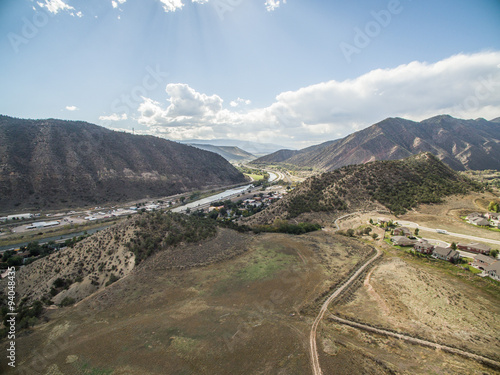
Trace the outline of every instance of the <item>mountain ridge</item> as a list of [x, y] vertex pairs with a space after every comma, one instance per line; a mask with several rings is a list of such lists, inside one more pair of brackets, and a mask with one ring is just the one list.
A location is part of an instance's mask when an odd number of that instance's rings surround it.
[[117, 202], [150, 197], [160, 197], [184, 192], [189, 190], [236, 184], [244, 181], [244, 176], [219, 155], [192, 147], [152, 136], [135, 135], [111, 130], [81, 121], [67, 121], [54, 119], [40, 120], [25, 120], [0, 115], [0, 209], [5, 210], [35, 208], [51, 208]]
[[309, 148], [297, 151], [285, 160], [279, 152], [254, 160], [253, 164], [282, 163], [299, 167], [309, 167], [324, 171], [328, 171], [348, 165], [355, 164], [360, 164], [376, 160], [393, 160], [403, 158], [423, 152], [431, 152], [455, 170], [480, 169], [500, 169], [500, 125], [496, 120], [488, 121], [484, 119], [468, 120], [456, 119], [448, 115], [438, 115], [420, 122], [416, 122], [401, 118], [388, 118], [367, 128], [349, 135], [340, 140], [322, 143], [313, 149]]

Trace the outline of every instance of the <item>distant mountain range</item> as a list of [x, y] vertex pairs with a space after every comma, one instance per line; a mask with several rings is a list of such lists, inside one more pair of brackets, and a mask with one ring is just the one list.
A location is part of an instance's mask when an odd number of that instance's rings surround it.
[[455, 170], [473, 170], [500, 169], [500, 118], [489, 121], [484, 119], [470, 120], [457, 119], [447, 115], [441, 115], [420, 122], [416, 122], [400, 118], [389, 118], [339, 140], [327, 142], [298, 151], [286, 150], [281, 150], [253, 161], [254, 164], [286, 164], [303, 168], [312, 168], [324, 171], [330, 171], [347, 165], [360, 164], [376, 160], [391, 160], [403, 158], [423, 152], [430, 152]]
[[0, 210], [72, 207], [171, 195], [189, 190], [228, 185], [244, 182], [244, 176], [219, 155], [193, 147], [151, 136], [143, 136], [114, 131], [85, 122], [54, 120], [29, 120], [0, 116]]
[[197, 148], [208, 151], [216, 153], [220, 155], [230, 162], [234, 163], [237, 162], [249, 161], [254, 159], [257, 157], [252, 154], [238, 147], [234, 146], [216, 146], [208, 144], [200, 144], [192, 143], [188, 145], [190, 145]]
[[244, 141], [232, 139], [218, 139], [206, 140], [193, 139], [189, 140], [184, 140], [180, 142], [184, 144], [189, 144], [221, 146], [226, 146], [237, 147], [247, 152], [256, 156], [261, 156], [269, 154], [284, 148], [284, 147], [279, 145], [268, 143], [262, 143], [251, 141]]

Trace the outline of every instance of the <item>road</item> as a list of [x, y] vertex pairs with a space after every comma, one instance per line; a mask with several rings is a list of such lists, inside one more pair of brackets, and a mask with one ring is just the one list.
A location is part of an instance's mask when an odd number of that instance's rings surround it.
[[[481, 242], [485, 242], [493, 244], [500, 245], [500, 240], [496, 240], [467, 235], [456, 233], [454, 233], [447, 231], [447, 234], [451, 236], [467, 239], [473, 241]], [[398, 221], [399, 224], [405, 226], [412, 228], [419, 228], [420, 230], [436, 232], [436, 228], [431, 228], [425, 227], [413, 222], [407, 221]]]
[[312, 326], [309, 339], [310, 343], [310, 352], [312, 369], [314, 375], [322, 375], [321, 367], [319, 362], [319, 358], [317, 350], [316, 334], [318, 326], [328, 308], [329, 304], [345, 290], [370, 264], [382, 255], [382, 252], [376, 248], [377, 254], [371, 258], [365, 263], [343, 284], [332, 293], [324, 303], [321, 308], [321, 309]]

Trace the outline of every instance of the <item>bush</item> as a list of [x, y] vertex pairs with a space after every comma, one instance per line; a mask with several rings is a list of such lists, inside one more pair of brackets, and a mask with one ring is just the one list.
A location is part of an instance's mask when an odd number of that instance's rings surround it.
[[66, 297], [60, 302], [59, 306], [62, 307], [73, 305], [75, 303], [75, 299], [70, 297]]

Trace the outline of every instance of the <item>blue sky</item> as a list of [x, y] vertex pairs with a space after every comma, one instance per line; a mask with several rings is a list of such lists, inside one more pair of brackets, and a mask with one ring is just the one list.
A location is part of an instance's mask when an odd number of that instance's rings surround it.
[[191, 139], [233, 138], [275, 143], [297, 148], [344, 136], [388, 117], [398, 116], [418, 120], [444, 113], [464, 118], [500, 117], [500, 2], [496, 0], [439, 0], [330, 1], [266, 0], [5, 0], [0, 2], [0, 114], [25, 118], [57, 118], [88, 121], [111, 128], [161, 136], [174, 140]]

